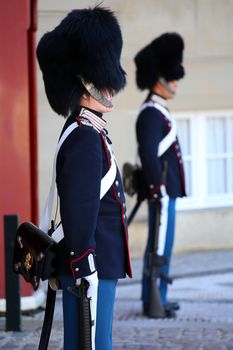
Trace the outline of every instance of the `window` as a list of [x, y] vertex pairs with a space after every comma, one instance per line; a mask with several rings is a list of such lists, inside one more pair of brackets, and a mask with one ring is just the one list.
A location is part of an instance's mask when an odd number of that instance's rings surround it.
[[180, 119], [177, 124], [179, 139], [179, 140], [181, 144], [182, 153], [184, 164], [185, 173], [186, 185], [186, 190], [189, 195], [193, 194], [192, 193], [191, 176], [192, 165], [191, 148], [191, 137], [190, 124], [190, 120], [188, 119]]
[[208, 185], [208, 194], [211, 195], [223, 194], [232, 193], [232, 180], [233, 150], [233, 143], [232, 139], [233, 135], [233, 117], [219, 117], [213, 118], [211, 117], [207, 119], [207, 128], [206, 132], [208, 136], [207, 141], [207, 163]]
[[178, 134], [181, 146], [183, 157], [185, 170], [186, 186], [188, 197], [178, 201], [178, 208], [182, 209], [197, 208], [203, 208], [223, 206], [233, 206], [233, 111], [225, 111], [223, 112], [210, 112], [178, 113], [174, 115], [177, 123]]

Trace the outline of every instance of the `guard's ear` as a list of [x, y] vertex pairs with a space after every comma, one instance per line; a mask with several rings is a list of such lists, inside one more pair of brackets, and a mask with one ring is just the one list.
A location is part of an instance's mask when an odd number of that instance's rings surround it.
[[90, 94], [88, 92], [84, 92], [81, 97], [80, 100], [80, 105], [86, 106], [87, 107], [89, 105], [90, 101]]
[[84, 93], [82, 96], [82, 97], [84, 100], [88, 100], [89, 96], [89, 94]]

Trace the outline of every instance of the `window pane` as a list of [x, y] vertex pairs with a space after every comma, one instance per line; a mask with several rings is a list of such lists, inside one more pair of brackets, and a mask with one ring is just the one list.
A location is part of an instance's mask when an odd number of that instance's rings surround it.
[[175, 121], [177, 122], [178, 135], [181, 146], [181, 148], [183, 156], [190, 155], [191, 150], [189, 149], [191, 148], [190, 145], [190, 121], [187, 119], [180, 119]]
[[228, 170], [227, 168], [228, 172], [227, 173], [229, 186], [228, 191], [229, 193], [233, 193], [233, 159], [231, 158], [232, 159], [228, 159]]
[[191, 180], [191, 162], [189, 161], [184, 161], [185, 178], [186, 191], [188, 196], [191, 196], [192, 195]]
[[212, 160], [208, 160], [208, 180], [207, 178], [208, 184], [208, 194], [222, 194], [226, 193], [227, 184], [226, 183], [226, 160], [222, 159], [216, 159]]
[[226, 128], [225, 129], [226, 120], [223, 118], [208, 118], [207, 121], [207, 134], [206, 132], [207, 138], [207, 149], [209, 154], [224, 153], [226, 150], [226, 136], [225, 132]]
[[229, 126], [228, 124], [229, 132], [229, 150], [227, 151], [232, 152], [233, 152], [233, 118], [231, 118], [233, 117], [229, 118]]

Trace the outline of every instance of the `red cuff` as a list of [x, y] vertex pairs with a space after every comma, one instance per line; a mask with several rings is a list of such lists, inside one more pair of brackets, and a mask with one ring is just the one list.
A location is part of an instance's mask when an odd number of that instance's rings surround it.
[[163, 183], [165, 182], [161, 182], [158, 186], [156, 186], [152, 184], [149, 187], [149, 189], [150, 199], [154, 199], [163, 197], [163, 194], [161, 192], [161, 186], [166, 184]]
[[[90, 275], [96, 271], [95, 253], [93, 249], [88, 249], [83, 255], [77, 258], [72, 259], [70, 262], [70, 266], [73, 276], [75, 280], [82, 277]], [[74, 252], [69, 253], [74, 257]]]

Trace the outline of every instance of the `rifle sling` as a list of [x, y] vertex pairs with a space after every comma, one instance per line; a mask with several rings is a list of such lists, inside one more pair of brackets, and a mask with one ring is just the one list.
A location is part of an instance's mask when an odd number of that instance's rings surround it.
[[47, 350], [48, 345], [52, 326], [54, 311], [56, 296], [56, 291], [53, 290], [48, 283], [47, 297], [46, 301], [46, 305], [44, 319], [41, 333], [39, 345], [38, 350]]

